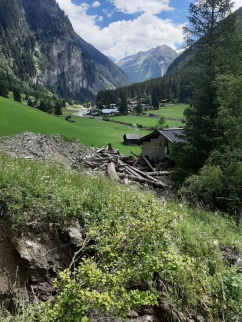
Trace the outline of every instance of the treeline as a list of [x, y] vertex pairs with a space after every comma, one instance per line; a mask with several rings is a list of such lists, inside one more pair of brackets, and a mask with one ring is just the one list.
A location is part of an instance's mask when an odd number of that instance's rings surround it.
[[[22, 102], [23, 100], [27, 101], [27, 104], [32, 107], [41, 110], [50, 114], [61, 115], [62, 115], [62, 110], [66, 105], [66, 100], [62, 99], [60, 96], [56, 95], [51, 95], [47, 91], [43, 89], [39, 90], [26, 90], [23, 95], [22, 92], [23, 94], [21, 87], [17, 86], [15, 86], [12, 91], [13, 99], [18, 102]], [[0, 96], [4, 97], [9, 98], [9, 90], [5, 83], [2, 81], [0, 81]], [[69, 104], [73, 104], [73, 100], [69, 100], [68, 102]]]
[[50, 114], [61, 115], [62, 115], [62, 107], [63, 109], [66, 105], [66, 102], [60, 98], [54, 95], [53, 96], [49, 96], [43, 97], [38, 100], [36, 100], [38, 99], [32, 100], [29, 98], [27, 98], [27, 104], [32, 107], [36, 108], [42, 111]]
[[161, 100], [166, 99], [173, 101], [186, 102], [190, 100], [191, 94], [191, 84], [189, 73], [184, 67], [181, 71], [176, 69], [163, 77], [161, 77], [143, 82], [141, 83], [137, 83], [123, 87], [112, 90], [100, 91], [97, 96], [97, 104], [98, 106], [114, 104], [118, 104], [121, 96], [125, 96], [126, 98], [145, 97], [150, 96], [151, 98], [152, 106], [157, 109]]

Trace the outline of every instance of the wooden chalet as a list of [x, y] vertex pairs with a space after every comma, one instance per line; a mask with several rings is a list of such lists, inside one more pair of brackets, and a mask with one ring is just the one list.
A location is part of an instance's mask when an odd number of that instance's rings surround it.
[[183, 129], [181, 128], [169, 128], [171, 129], [158, 130], [147, 135], [138, 140], [138, 145], [142, 145], [142, 157], [146, 157], [149, 160], [154, 162], [158, 162], [164, 160], [169, 154], [172, 144], [180, 142], [184, 142], [183, 133]]
[[125, 146], [126, 145], [138, 145], [138, 143], [137, 142], [143, 137], [139, 134], [124, 134], [123, 138]]

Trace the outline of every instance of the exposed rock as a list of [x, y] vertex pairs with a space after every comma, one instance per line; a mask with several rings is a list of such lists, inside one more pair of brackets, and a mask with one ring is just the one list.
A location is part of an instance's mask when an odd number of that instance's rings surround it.
[[66, 228], [66, 231], [70, 239], [70, 243], [74, 244], [75, 245], [79, 245], [83, 238], [81, 231], [81, 228], [79, 223], [76, 219], [76, 221], [74, 221], [70, 227]]
[[145, 52], [140, 52], [134, 55], [126, 57], [117, 62], [117, 66], [121, 68], [128, 76], [132, 83], [141, 82], [150, 79], [163, 76], [166, 72], [169, 66], [174, 60], [178, 55], [175, 50], [166, 45], [162, 45]]
[[153, 317], [155, 316], [148, 315], [146, 315], [142, 317], [138, 320], [141, 322], [157, 322], [158, 321], [157, 318]]
[[53, 295], [53, 279], [57, 277], [59, 272], [68, 267], [77, 248], [73, 245], [79, 243], [81, 236], [80, 226], [76, 223], [68, 228], [66, 232], [60, 231], [53, 225], [31, 223], [27, 226], [25, 226], [24, 231], [16, 231], [10, 228], [7, 222], [0, 222], [0, 303], [13, 296], [22, 296], [25, 291], [28, 298], [38, 300], [46, 300]]
[[135, 311], [131, 311], [129, 312], [127, 317], [133, 319], [135, 319], [139, 317], [138, 313]]
[[14, 289], [19, 288], [20, 286], [24, 287], [25, 282], [27, 278], [25, 267], [26, 267], [26, 263], [21, 257], [15, 248], [11, 241], [11, 236], [9, 228], [5, 225], [0, 224], [0, 302], [7, 298], [8, 294], [12, 293]]
[[221, 252], [223, 256], [230, 264], [231, 265], [237, 265], [240, 271], [242, 272], [242, 255], [238, 250], [236, 247], [227, 247], [229, 246], [223, 247], [222, 245], [221, 250]]

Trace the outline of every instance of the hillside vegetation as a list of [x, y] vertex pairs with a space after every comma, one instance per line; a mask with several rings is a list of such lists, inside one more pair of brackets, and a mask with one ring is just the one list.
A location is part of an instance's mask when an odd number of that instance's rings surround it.
[[102, 176], [92, 177], [81, 171], [67, 170], [62, 167], [13, 158], [0, 154], [0, 200], [7, 210], [7, 219], [17, 232], [31, 222], [42, 222], [56, 226], [56, 229], [63, 229], [74, 219], [80, 222], [83, 237], [75, 264], [79, 268], [71, 272], [69, 269], [61, 273], [55, 284], [57, 295], [51, 300], [35, 306], [30, 306], [26, 303], [14, 303], [20, 311], [15, 317], [9, 317], [6, 310], [2, 311], [2, 321], [42, 322], [47, 321], [88, 321], [94, 315], [101, 317], [116, 316], [125, 317], [130, 310], [145, 304], [153, 307], [158, 317], [165, 315], [168, 321], [187, 321], [187, 318], [196, 321], [199, 316], [206, 321], [240, 321], [242, 317], [242, 276], [239, 272], [239, 255], [242, 251], [242, 231], [233, 221], [216, 213], [208, 213], [199, 209], [190, 209], [184, 204], [179, 204], [159, 198], [151, 192], [145, 192], [131, 186], [127, 187], [110, 181]]

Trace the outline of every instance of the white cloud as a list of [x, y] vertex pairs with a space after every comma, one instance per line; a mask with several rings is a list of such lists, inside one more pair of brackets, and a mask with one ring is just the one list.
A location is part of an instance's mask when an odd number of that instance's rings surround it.
[[233, 3], [234, 1], [234, 5], [233, 9], [236, 10], [241, 7], [242, 7], [242, 0], [234, 0]]
[[109, 8], [110, 9], [104, 9], [103, 12], [108, 18], [111, 18], [113, 15], [114, 11]]
[[140, 12], [144, 12], [148, 13], [157, 14], [165, 10], [170, 10], [174, 9], [169, 6], [169, 4], [170, 0], [107, 0], [115, 6], [118, 11], [128, 14], [134, 14]]
[[99, 22], [103, 21], [104, 18], [101, 16], [97, 16], [96, 21]]
[[[115, 10], [128, 14], [135, 14], [140, 13], [140, 16], [131, 16], [129, 21], [122, 20], [110, 23], [107, 27], [101, 29], [96, 23], [105, 20], [101, 15], [88, 15], [87, 12], [91, 7], [97, 7], [102, 4], [98, 1], [93, 1], [92, 4], [82, 3], [79, 5], [72, 4], [71, 0], [57, 0], [60, 6], [68, 16], [72, 24], [74, 29], [83, 39], [91, 44], [107, 56], [117, 60], [129, 55], [135, 54], [140, 51], [146, 51], [159, 45], [165, 44], [170, 46], [175, 49], [175, 44], [182, 44], [183, 40], [182, 25], [173, 22], [169, 20], [163, 20], [157, 17], [157, 13], [174, 9], [169, 6], [170, 0], [107, 0], [115, 6]], [[233, 11], [242, 6], [242, 0], [236, 0]], [[104, 12], [109, 18], [112, 16], [114, 8], [110, 8]]]
[[101, 5], [99, 1], [94, 1], [92, 5], [93, 8], [96, 8], [100, 6]]
[[[101, 16], [93, 15], [88, 15], [87, 11], [90, 7], [90, 5], [83, 3], [79, 5], [75, 5], [69, 0], [58, 0], [59, 6], [68, 16], [72, 24], [74, 29], [81, 37], [107, 56], [114, 60], [118, 60], [126, 56], [134, 54], [140, 51], [145, 51], [163, 44], [168, 45], [175, 49], [175, 43], [183, 43], [182, 25], [176, 24], [169, 20], [163, 20], [154, 15], [154, 11], [159, 11], [169, 9], [169, 0], [114, 0], [116, 7], [130, 12], [135, 11], [139, 6], [143, 11], [148, 10], [137, 17], [131, 16], [132, 20], [127, 21], [123, 20], [111, 23], [106, 27], [102, 29], [95, 24], [103, 19]], [[159, 7], [155, 10], [151, 9], [156, 5]]]
[[59, 5], [62, 10], [64, 10], [71, 22], [73, 27], [77, 34], [79, 34], [83, 39], [92, 44], [95, 46], [95, 45], [92, 41], [92, 35], [99, 32], [99, 27], [94, 22], [99, 21], [103, 18], [102, 17], [95, 15], [87, 15], [87, 11], [90, 7], [90, 5], [83, 3], [79, 5], [76, 5], [71, 2], [71, 0], [57, 0]]
[[[174, 43], [178, 42], [182, 43], [183, 39], [182, 29], [182, 25], [174, 25], [170, 20], [162, 20], [155, 16], [148, 14], [144, 14], [134, 20], [114, 22], [102, 30], [102, 34], [104, 35], [105, 45], [102, 49], [103, 54], [118, 60], [126, 56], [138, 53], [140, 51], [145, 51], [163, 44], [169, 45], [175, 49]], [[102, 48], [102, 42], [96, 44], [98, 48]]]

